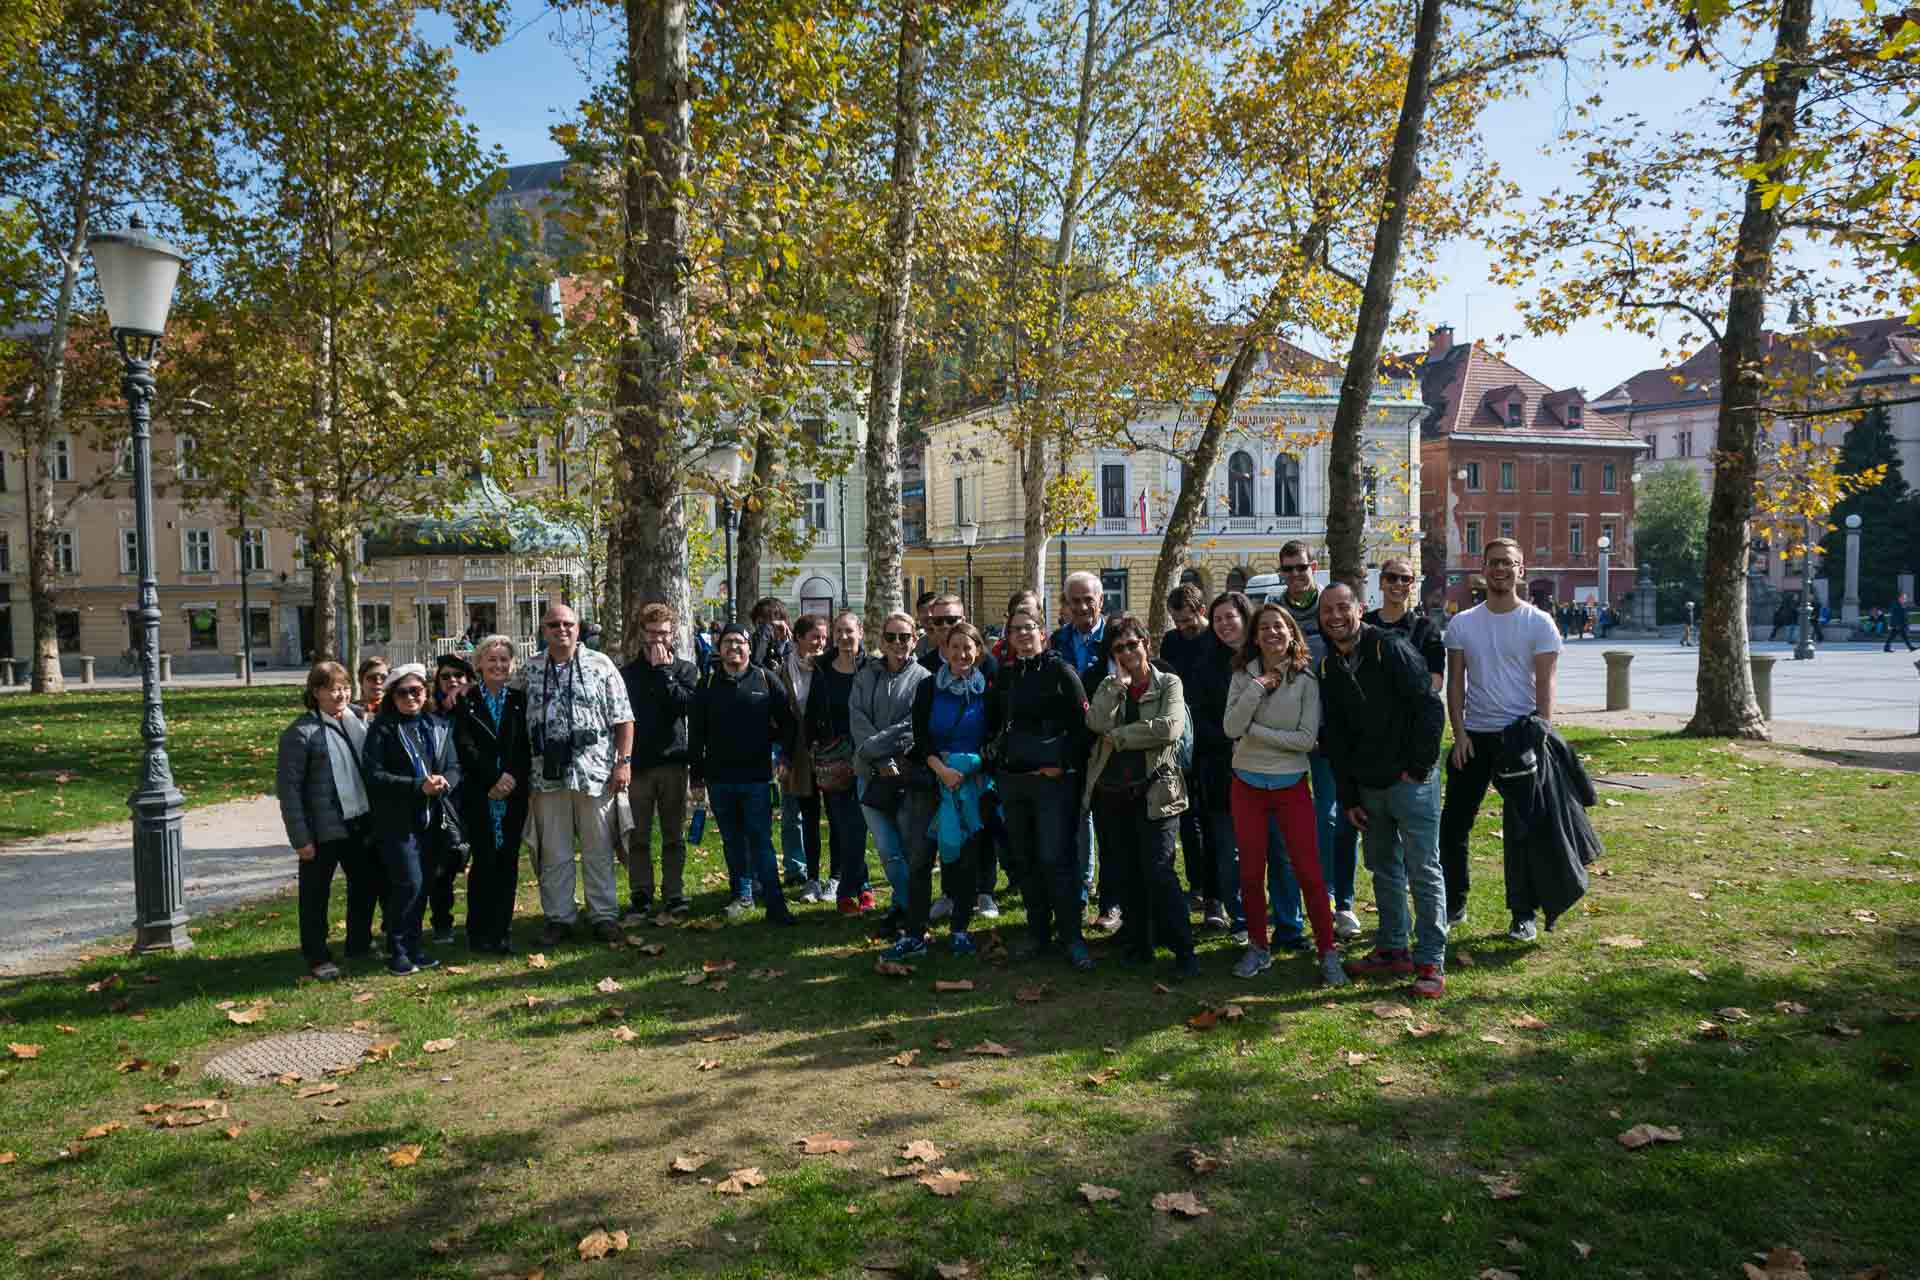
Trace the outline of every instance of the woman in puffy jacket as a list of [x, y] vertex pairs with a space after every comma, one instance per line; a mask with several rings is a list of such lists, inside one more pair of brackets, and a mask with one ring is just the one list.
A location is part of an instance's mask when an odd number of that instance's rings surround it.
[[345, 956], [350, 961], [372, 955], [372, 916], [382, 881], [368, 837], [369, 802], [360, 766], [367, 730], [353, 708], [348, 672], [340, 664], [327, 660], [312, 666], [303, 696], [307, 709], [279, 738], [275, 788], [287, 836], [298, 858], [298, 911], [301, 948], [311, 976], [327, 982], [342, 976], [328, 949], [330, 888], [336, 867], [345, 873], [347, 888]]
[[1028, 942], [1020, 958], [1037, 957], [1057, 948], [1074, 968], [1088, 972], [1094, 965], [1082, 935], [1080, 883], [1073, 832], [1080, 781], [1076, 765], [1088, 755], [1087, 696], [1075, 671], [1057, 654], [1047, 649], [1047, 633], [1037, 612], [1020, 608], [1009, 617], [1006, 638], [1009, 648], [991, 692], [998, 705], [1002, 729], [996, 784], [1011, 848], [1025, 854], [1028, 866], [1025, 884]]
[[1225, 734], [1236, 741], [1233, 756], [1232, 808], [1249, 941], [1233, 972], [1242, 979], [1257, 976], [1271, 967], [1267, 922], [1266, 866], [1270, 851], [1270, 825], [1277, 824], [1284, 849], [1303, 893], [1319, 953], [1321, 979], [1326, 985], [1341, 986], [1347, 981], [1333, 937], [1332, 912], [1318, 855], [1318, 838], [1308, 780], [1309, 754], [1318, 739], [1320, 708], [1318, 684], [1310, 670], [1308, 646], [1288, 609], [1269, 601], [1255, 613], [1253, 631], [1237, 663], [1224, 720]]

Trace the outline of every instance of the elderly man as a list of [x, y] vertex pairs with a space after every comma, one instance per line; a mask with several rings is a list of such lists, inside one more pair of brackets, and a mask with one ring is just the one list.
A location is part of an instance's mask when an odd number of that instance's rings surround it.
[[[1068, 621], [1052, 634], [1051, 646], [1075, 672], [1086, 690], [1097, 689], [1111, 670], [1105, 643], [1104, 588], [1097, 574], [1080, 570], [1067, 576], [1065, 591]], [[1122, 923], [1118, 884], [1108, 884], [1103, 875], [1094, 927], [1111, 932], [1118, 931]], [[1091, 893], [1095, 866], [1092, 821], [1090, 814], [1081, 819], [1076, 835], [1078, 856], [1084, 886]], [[1076, 762], [1083, 773], [1086, 761]]]
[[551, 948], [570, 937], [576, 919], [574, 850], [577, 839], [588, 914], [596, 937], [609, 943], [620, 940], [614, 821], [617, 796], [631, 783], [633, 714], [625, 682], [611, 658], [581, 646], [579, 619], [570, 607], [554, 604], [543, 619], [547, 648], [525, 671], [533, 765], [530, 823], [535, 833], [542, 910], [546, 920], [540, 943]]

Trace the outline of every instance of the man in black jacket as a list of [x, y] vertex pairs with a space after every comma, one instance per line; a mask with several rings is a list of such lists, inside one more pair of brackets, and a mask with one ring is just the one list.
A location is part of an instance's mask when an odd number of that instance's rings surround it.
[[[1447, 904], [1438, 846], [1440, 794], [1437, 768], [1445, 710], [1431, 682], [1425, 661], [1400, 634], [1364, 623], [1351, 588], [1335, 582], [1320, 593], [1319, 624], [1329, 648], [1318, 664], [1324, 747], [1334, 767], [1340, 806], [1364, 838], [1365, 860], [1373, 875], [1379, 918], [1375, 951], [1346, 965], [1349, 972], [1358, 975], [1415, 974], [1414, 996], [1433, 998], [1443, 994]], [[1408, 951], [1408, 887], [1414, 900], [1413, 947]]]
[[1194, 801], [1180, 816], [1179, 830], [1191, 907], [1204, 908], [1208, 922], [1224, 928], [1226, 923], [1216, 883], [1216, 856], [1209, 837], [1205, 806], [1199, 802], [1198, 782], [1200, 717], [1194, 713], [1193, 700], [1196, 673], [1217, 645], [1208, 627], [1206, 604], [1196, 585], [1184, 582], [1170, 592], [1165, 601], [1174, 626], [1162, 637], [1156, 664], [1180, 677], [1194, 730], [1194, 767], [1186, 771], [1187, 794]]
[[645, 917], [653, 908], [655, 886], [650, 834], [657, 813], [660, 829], [661, 888], [666, 911], [683, 915], [689, 908], [684, 889], [688, 787], [688, 715], [699, 679], [697, 665], [673, 654], [676, 614], [668, 604], [654, 602], [641, 610], [642, 656], [621, 669], [635, 720], [632, 778], [627, 793], [634, 821], [625, 852], [630, 881], [632, 913]]
[[689, 716], [689, 768], [695, 801], [711, 791], [710, 809], [721, 832], [734, 900], [726, 910], [730, 918], [743, 916], [752, 909], [756, 879], [770, 925], [795, 924], [782, 894], [772, 841], [770, 789], [773, 755], [792, 752], [798, 729], [784, 692], [770, 673], [751, 664], [751, 641], [745, 628], [736, 623], [722, 629], [718, 646], [719, 664], [701, 680]]

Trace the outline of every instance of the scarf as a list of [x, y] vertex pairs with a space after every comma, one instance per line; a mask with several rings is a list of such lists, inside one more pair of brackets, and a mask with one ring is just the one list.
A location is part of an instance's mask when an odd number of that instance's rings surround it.
[[364, 742], [364, 728], [356, 718], [353, 729], [348, 729], [346, 717], [336, 721], [316, 711], [326, 743], [333, 781], [343, 817], [350, 820], [366, 815], [370, 808], [358, 759], [360, 746], [350, 735], [357, 734]]
[[943, 664], [935, 674], [936, 690], [957, 695], [964, 703], [976, 696], [983, 696], [986, 688], [985, 677], [977, 667], [964, 678], [956, 677], [950, 667]]
[[981, 771], [982, 761], [978, 755], [956, 752], [946, 756], [947, 765], [964, 776], [958, 788], [940, 788], [939, 804], [929, 826], [929, 833], [935, 837], [942, 864], [955, 861], [964, 851], [968, 840], [983, 829], [981, 798], [988, 786]]
[[789, 649], [783, 663], [796, 706], [804, 710], [807, 702], [816, 667], [802, 667], [798, 657]]
[[[502, 730], [507, 693], [504, 686], [497, 695], [480, 683], [478, 703], [489, 719], [499, 748], [496, 753], [496, 767], [504, 770], [504, 746]], [[489, 796], [487, 800], [496, 851], [504, 845], [504, 826], [508, 800]]]

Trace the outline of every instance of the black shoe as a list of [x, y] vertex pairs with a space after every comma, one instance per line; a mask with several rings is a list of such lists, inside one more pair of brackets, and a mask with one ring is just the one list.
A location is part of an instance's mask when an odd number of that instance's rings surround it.
[[417, 968], [404, 952], [395, 950], [386, 965], [387, 972], [394, 977], [407, 976], [416, 972]]
[[437, 945], [453, 945], [456, 939], [453, 927], [450, 925], [433, 930], [430, 940]]
[[1068, 964], [1077, 971], [1085, 973], [1093, 971], [1095, 964], [1089, 949], [1084, 941], [1075, 941], [1069, 945], [1067, 952]]
[[799, 918], [783, 907], [778, 911], [768, 910], [765, 921], [769, 926], [778, 927], [790, 927], [799, 925]]
[[643, 897], [636, 896], [631, 902], [630, 911], [634, 915], [649, 916], [654, 913], [653, 902], [651, 896]]
[[557, 946], [570, 939], [573, 932], [572, 925], [549, 921], [543, 928], [539, 940], [542, 947], [549, 948]]
[[411, 958], [414, 968], [422, 971], [431, 970], [439, 967], [440, 963], [436, 958], [422, 952], [414, 954]]
[[624, 935], [617, 923], [610, 920], [598, 922], [593, 927], [593, 934], [596, 939], [604, 943], [613, 944], [624, 942]]
[[664, 905], [667, 912], [676, 915], [684, 915], [690, 913], [691, 908], [688, 900], [684, 896], [667, 899]]
[[1177, 958], [1174, 967], [1174, 977], [1178, 980], [1195, 978], [1201, 975], [1201, 966], [1196, 955], [1191, 952]]

